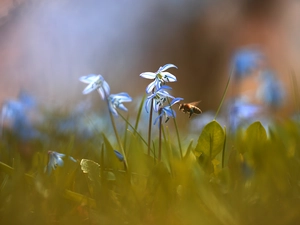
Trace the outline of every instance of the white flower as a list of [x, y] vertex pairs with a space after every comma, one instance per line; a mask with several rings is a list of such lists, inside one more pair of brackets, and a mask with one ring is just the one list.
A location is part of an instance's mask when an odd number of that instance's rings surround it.
[[109, 109], [112, 113], [114, 116], [118, 116], [118, 114], [116, 110], [116, 108], [118, 108], [124, 111], [127, 111], [127, 108], [121, 103], [124, 102], [131, 102], [132, 100], [132, 99], [127, 93], [123, 92], [117, 94], [113, 94], [109, 95], [108, 100], [109, 105]]
[[172, 74], [168, 72], [164, 72], [168, 69], [171, 68], [177, 68], [175, 65], [171, 64], [166, 64], [158, 69], [158, 71], [154, 73], [155, 72], [145, 72], [140, 74], [141, 77], [148, 79], [154, 79], [154, 81], [149, 84], [146, 89], [146, 93], [148, 94], [156, 87], [157, 91], [163, 84], [164, 86], [165, 82], [173, 82], [177, 81], [176, 77]]
[[147, 113], [148, 111], [148, 109], [153, 99], [153, 108], [155, 112], [158, 112], [158, 109], [163, 106], [163, 105], [167, 100], [169, 98], [173, 98], [171, 99], [175, 98], [172, 96], [165, 90], [163, 89], [167, 89], [171, 90], [172, 88], [168, 86], [164, 85], [165, 86], [162, 86], [158, 89], [152, 94], [148, 96], [146, 101], [145, 108]]
[[85, 94], [87, 94], [97, 89], [101, 96], [103, 100], [110, 94], [110, 88], [108, 84], [101, 75], [90, 74], [90, 75], [80, 77], [79, 79], [81, 82], [89, 84], [83, 91], [82, 93]]

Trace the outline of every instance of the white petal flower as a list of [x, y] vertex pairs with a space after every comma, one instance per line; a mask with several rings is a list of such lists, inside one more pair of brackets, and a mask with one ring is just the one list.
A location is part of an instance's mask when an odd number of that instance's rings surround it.
[[112, 113], [114, 116], [118, 116], [118, 111], [117, 113], [116, 108], [118, 108], [124, 111], [127, 111], [127, 108], [121, 103], [126, 102], [131, 102], [132, 100], [132, 99], [127, 93], [123, 92], [117, 94], [113, 94], [109, 95], [108, 99], [109, 105], [109, 109]]
[[160, 67], [156, 73], [152, 72], [145, 72], [140, 74], [141, 77], [148, 79], [154, 79], [154, 81], [149, 84], [146, 89], [146, 93], [149, 94], [152, 90], [153, 92], [153, 90], [155, 86], [157, 90], [163, 85], [167, 82], [173, 82], [177, 81], [176, 77], [172, 74], [168, 72], [164, 72], [168, 69], [171, 68], [177, 68], [175, 65], [171, 64], [167, 64], [165, 65]]
[[81, 82], [89, 84], [83, 91], [82, 93], [85, 94], [87, 94], [97, 89], [103, 100], [110, 94], [110, 88], [108, 84], [101, 75], [90, 74], [90, 75], [80, 77], [79, 79]]

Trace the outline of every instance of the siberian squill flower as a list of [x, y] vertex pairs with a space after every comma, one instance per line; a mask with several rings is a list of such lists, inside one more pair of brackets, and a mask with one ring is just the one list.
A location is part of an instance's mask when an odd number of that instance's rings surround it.
[[148, 109], [153, 99], [153, 103], [154, 111], [158, 112], [158, 109], [163, 106], [164, 103], [166, 102], [167, 98], [171, 98], [174, 99], [174, 97], [169, 94], [165, 89], [171, 90], [172, 88], [168, 86], [164, 85], [165, 86], [162, 86], [158, 89], [152, 94], [148, 96], [145, 104], [145, 108], [148, 113]]
[[109, 109], [114, 116], [118, 116], [117, 108], [122, 110], [124, 111], [128, 111], [126, 107], [123, 104], [123, 102], [131, 102], [132, 100], [132, 99], [127, 93], [123, 92], [116, 94], [112, 94], [108, 96], [108, 101]]
[[229, 106], [229, 125], [232, 131], [234, 132], [238, 129], [237, 128], [244, 124], [246, 124], [257, 118], [258, 114], [262, 111], [262, 108], [259, 106], [248, 102], [247, 99], [240, 97], [242, 98], [234, 99], [233, 101]]
[[170, 117], [175, 118], [176, 116], [176, 112], [170, 107], [172, 106], [182, 100], [183, 100], [183, 98], [177, 97], [178, 98], [174, 98], [171, 102], [170, 105], [168, 105], [159, 109], [160, 113], [158, 117], [155, 119], [154, 124], [155, 125], [158, 119], [162, 117], [163, 116], [167, 117], [166, 118], [166, 122], [165, 120], [166, 123], [168, 121]]
[[171, 64], [167, 64], [165, 65], [160, 67], [157, 72], [145, 72], [140, 74], [141, 77], [148, 79], [154, 79], [154, 81], [149, 84], [146, 89], [146, 93], [148, 94], [153, 91], [153, 90], [155, 86], [157, 90], [163, 85], [167, 82], [174, 82], [177, 80], [175, 76], [172, 74], [168, 72], [164, 72], [168, 69], [171, 68], [177, 68], [175, 65]]
[[[63, 166], [64, 162], [62, 158], [65, 157], [65, 154], [60, 153], [53, 151], [48, 151], [48, 163], [45, 169], [45, 173], [46, 171], [49, 175], [52, 171], [52, 169], [55, 170], [57, 166]], [[73, 157], [69, 157], [72, 161], [76, 162], [76, 161]]]
[[90, 74], [90, 75], [80, 77], [79, 79], [81, 82], [89, 84], [83, 91], [82, 93], [85, 94], [87, 94], [97, 89], [103, 100], [110, 94], [110, 88], [108, 84], [101, 75]]
[[272, 71], [265, 71], [260, 75], [261, 81], [260, 85], [258, 88], [257, 93], [257, 97], [269, 106], [276, 107], [280, 106], [282, 104], [284, 97], [285, 94], [284, 89], [282, 84], [277, 78]]
[[25, 141], [41, 137], [40, 133], [35, 129], [32, 119], [30, 118], [30, 114], [37, 112], [35, 107], [36, 105], [34, 98], [24, 92], [21, 92], [18, 100], [7, 100], [3, 105], [1, 111], [0, 131], [0, 135], [2, 134], [2, 130], [4, 126], [8, 126], [12, 130], [14, 134], [22, 140]]
[[244, 48], [239, 50], [234, 54], [232, 62], [234, 71], [234, 74], [236, 78], [242, 78], [250, 74], [256, 69], [259, 67], [263, 59], [263, 54], [259, 51], [255, 49], [248, 48]]

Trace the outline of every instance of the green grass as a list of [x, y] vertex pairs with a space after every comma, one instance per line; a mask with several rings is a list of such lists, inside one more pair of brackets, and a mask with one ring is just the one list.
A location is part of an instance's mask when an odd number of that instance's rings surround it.
[[[137, 134], [137, 126], [127, 125], [128, 132], [123, 132], [122, 140], [126, 137], [124, 149], [127, 157], [128, 169], [124, 169], [124, 163], [119, 161], [113, 152], [114, 146], [118, 146], [114, 137], [99, 133], [95, 134], [94, 141], [79, 141], [71, 134], [66, 138], [55, 137], [56, 143], [48, 144], [36, 142], [23, 143], [15, 137], [4, 131], [0, 144], [0, 224], [7, 224], [179, 224], [202, 224], [206, 225], [229, 224], [298, 224], [300, 220], [299, 210], [300, 206], [300, 131], [298, 123], [287, 120], [273, 126], [268, 133], [259, 122], [254, 123], [245, 131], [241, 131], [235, 136], [226, 135], [226, 131], [215, 120], [208, 124], [203, 130], [198, 139], [186, 146], [182, 145], [183, 159], [181, 157], [175, 135], [167, 129], [163, 130], [161, 163], [154, 159], [158, 152], [147, 155], [148, 147], [143, 138]], [[79, 162], [76, 163], [64, 157], [64, 167], [59, 167], [48, 176], [44, 171], [47, 161], [47, 149], [51, 145], [53, 150], [74, 156]], [[20, 153], [25, 146], [34, 153], [30, 159]], [[158, 139], [153, 139], [154, 146], [153, 151], [158, 149]]]

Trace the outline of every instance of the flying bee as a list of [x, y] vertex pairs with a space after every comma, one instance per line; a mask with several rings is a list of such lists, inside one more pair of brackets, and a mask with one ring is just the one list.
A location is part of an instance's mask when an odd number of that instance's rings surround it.
[[198, 102], [184, 103], [179, 105], [179, 110], [183, 112], [184, 113], [189, 113], [189, 119], [192, 115], [193, 114], [201, 114], [202, 112], [196, 105], [200, 103], [202, 101], [196, 101]]

